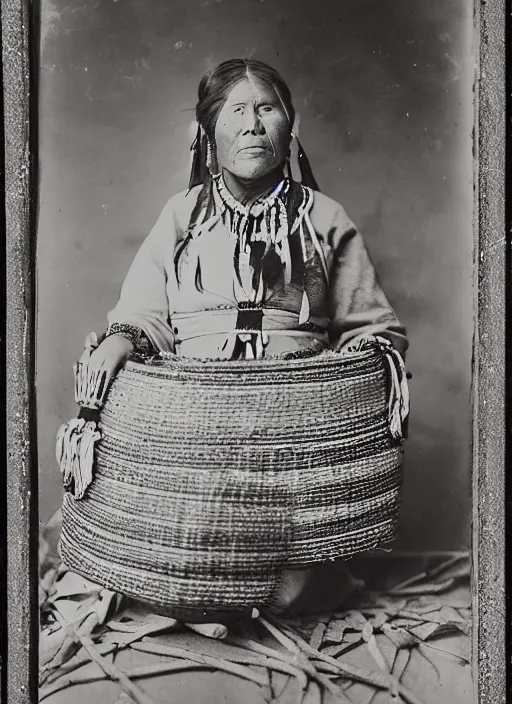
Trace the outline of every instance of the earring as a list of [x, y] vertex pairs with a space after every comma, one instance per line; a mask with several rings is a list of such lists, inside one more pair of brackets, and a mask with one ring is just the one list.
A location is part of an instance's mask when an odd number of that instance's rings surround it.
[[206, 161], [206, 165], [209, 171], [211, 172], [212, 158], [212, 149], [211, 145], [210, 140], [207, 140], [207, 148]]
[[[218, 176], [220, 172], [219, 173], [218, 165], [216, 159], [215, 148], [208, 139], [207, 144], [206, 165], [209, 172], [212, 177]], [[214, 173], [215, 169], [217, 169], [217, 173]]]

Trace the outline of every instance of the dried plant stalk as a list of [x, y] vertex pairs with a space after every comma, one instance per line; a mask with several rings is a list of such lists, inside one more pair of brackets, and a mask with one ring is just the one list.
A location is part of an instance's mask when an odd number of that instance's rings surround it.
[[233, 662], [212, 656], [195, 653], [181, 648], [154, 643], [144, 642], [140, 643], [132, 643], [131, 648], [138, 651], [169, 656], [181, 659], [186, 659], [224, 671], [238, 676], [263, 686], [269, 685], [267, 679], [249, 669]]

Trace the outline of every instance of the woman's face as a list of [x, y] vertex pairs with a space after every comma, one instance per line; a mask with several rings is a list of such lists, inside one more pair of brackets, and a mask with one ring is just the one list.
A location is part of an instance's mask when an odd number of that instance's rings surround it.
[[219, 170], [225, 169], [234, 176], [246, 181], [257, 180], [268, 175], [278, 167], [283, 165], [288, 155], [291, 136], [291, 127], [283, 105], [276, 91], [257, 79], [250, 77], [243, 80], [232, 89], [218, 116], [215, 129], [215, 140], [217, 160]]

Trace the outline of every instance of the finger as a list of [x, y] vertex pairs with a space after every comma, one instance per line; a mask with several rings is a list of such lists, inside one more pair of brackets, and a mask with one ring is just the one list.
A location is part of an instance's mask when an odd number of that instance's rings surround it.
[[78, 362], [74, 367], [75, 379], [75, 398], [76, 402], [80, 404], [84, 396], [85, 390], [86, 379], [88, 372], [88, 365], [82, 362]]
[[124, 361], [116, 359], [111, 359], [107, 357], [99, 371], [99, 373], [96, 379], [96, 394], [99, 402], [103, 403], [109, 391], [110, 387]]
[[75, 401], [78, 401], [81, 371], [81, 367], [80, 367], [79, 363], [77, 363], [73, 365], [74, 380], [74, 391]]
[[84, 399], [90, 399], [91, 397], [93, 385], [93, 380], [97, 372], [95, 367], [90, 364], [85, 370], [84, 387]]
[[91, 378], [91, 393], [93, 398], [98, 399], [98, 389], [100, 380], [102, 376], [105, 376], [105, 372], [101, 369], [96, 369], [94, 373]]
[[97, 401], [99, 404], [103, 405], [111, 382], [111, 377], [106, 369], [102, 369], [97, 379], [96, 384], [96, 388], [95, 393]]
[[185, 625], [191, 630], [196, 632], [207, 637], [217, 639], [224, 639], [228, 634], [228, 630], [226, 626], [222, 624], [210, 623], [205, 624], [193, 623], [186, 623]]
[[107, 381], [108, 371], [103, 367], [94, 367], [90, 372], [88, 379], [87, 398], [89, 399], [92, 406], [102, 405], [104, 395], [107, 385]]
[[92, 361], [88, 364], [78, 364], [78, 372], [76, 376], [77, 386], [77, 402], [81, 405], [89, 405], [94, 396], [94, 390], [98, 377], [100, 373], [100, 369], [97, 365], [97, 359], [93, 365]]

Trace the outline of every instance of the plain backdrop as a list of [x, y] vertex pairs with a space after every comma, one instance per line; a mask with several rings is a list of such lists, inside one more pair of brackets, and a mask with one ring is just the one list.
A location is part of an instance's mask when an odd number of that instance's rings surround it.
[[473, 76], [471, 3], [458, 0], [98, 0], [43, 0], [40, 136], [41, 175], [38, 238], [38, 335], [37, 382], [41, 520], [46, 520], [61, 502], [60, 478], [54, 456], [55, 435], [59, 425], [75, 415], [72, 368], [89, 330], [101, 332], [132, 258], [169, 197], [188, 185], [190, 130], [199, 79], [205, 71], [226, 58], [250, 56], [272, 63], [289, 82], [300, 117], [300, 134], [322, 191], [342, 203], [363, 233], [386, 292], [409, 332], [412, 407], [399, 546], [406, 549], [460, 549], [469, 544], [470, 500], [472, 289], [472, 92]]

